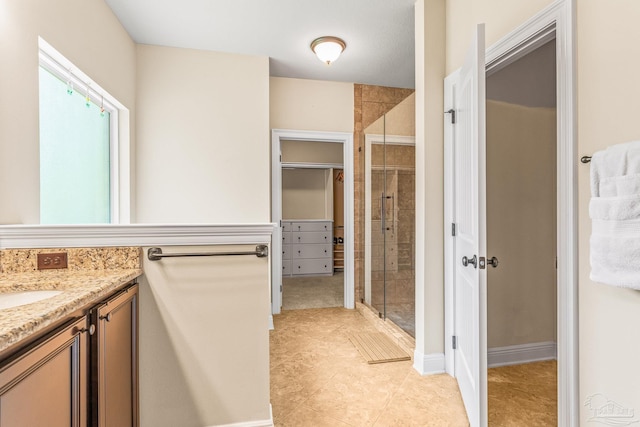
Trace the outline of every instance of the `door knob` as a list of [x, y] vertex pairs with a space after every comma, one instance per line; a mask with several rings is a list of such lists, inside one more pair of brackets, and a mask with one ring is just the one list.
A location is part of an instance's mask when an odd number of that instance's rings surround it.
[[467, 267], [470, 264], [474, 266], [474, 268], [477, 268], [477, 256], [475, 255], [474, 254], [473, 258], [468, 258], [465, 256], [463, 256], [462, 261], [463, 266]]
[[497, 268], [498, 264], [499, 264], [498, 259], [494, 256], [487, 260], [487, 264], [492, 266], [493, 268]]

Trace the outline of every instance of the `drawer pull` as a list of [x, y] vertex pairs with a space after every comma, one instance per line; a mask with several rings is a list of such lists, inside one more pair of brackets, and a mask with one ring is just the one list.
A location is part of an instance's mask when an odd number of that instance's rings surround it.
[[94, 326], [96, 325], [92, 324], [87, 328], [76, 329], [78, 330], [76, 331], [79, 333], [89, 332], [88, 333], [91, 337], [95, 332], [96, 327]]

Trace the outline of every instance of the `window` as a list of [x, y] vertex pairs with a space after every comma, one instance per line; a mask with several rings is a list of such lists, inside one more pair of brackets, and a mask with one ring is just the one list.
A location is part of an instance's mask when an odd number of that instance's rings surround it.
[[40, 224], [95, 224], [120, 222], [120, 212], [118, 128], [119, 103], [40, 38], [39, 100], [40, 140]]

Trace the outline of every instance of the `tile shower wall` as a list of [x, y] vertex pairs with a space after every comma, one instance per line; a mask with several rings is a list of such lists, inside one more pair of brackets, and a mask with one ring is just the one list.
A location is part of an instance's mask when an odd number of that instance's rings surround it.
[[[387, 277], [386, 304], [408, 304], [413, 308], [415, 289], [414, 261], [415, 233], [415, 152], [414, 146], [386, 145], [386, 193], [395, 197], [385, 203], [386, 222], [390, 229], [386, 236], [386, 273]], [[385, 259], [383, 235], [372, 231], [372, 306], [382, 308], [383, 300], [384, 275], [383, 264]], [[372, 194], [379, 194], [383, 192], [384, 157], [382, 145], [373, 145], [372, 150]], [[372, 197], [372, 230], [380, 230], [381, 199]]]
[[354, 89], [354, 173], [355, 192], [354, 197], [355, 245], [355, 295], [356, 301], [360, 301], [364, 296], [364, 213], [365, 209], [364, 202], [364, 180], [365, 166], [364, 130], [370, 125], [393, 108], [403, 100], [415, 91], [411, 89], [407, 89], [355, 84]]

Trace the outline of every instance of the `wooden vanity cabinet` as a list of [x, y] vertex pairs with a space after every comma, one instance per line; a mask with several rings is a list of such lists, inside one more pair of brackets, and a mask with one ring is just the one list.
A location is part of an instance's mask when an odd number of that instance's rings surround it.
[[22, 351], [4, 363], [0, 369], [0, 427], [60, 426], [83, 427], [87, 426], [88, 416], [87, 406], [88, 372], [87, 363], [88, 357], [88, 332], [86, 316], [71, 322], [41, 341]]
[[138, 307], [138, 285], [133, 285], [113, 296], [90, 310], [89, 315], [92, 323], [96, 327], [95, 332], [91, 337], [91, 365], [92, 373], [91, 396], [91, 425], [99, 427], [135, 427], [139, 426], [138, 403], [138, 321], [137, 317]]

